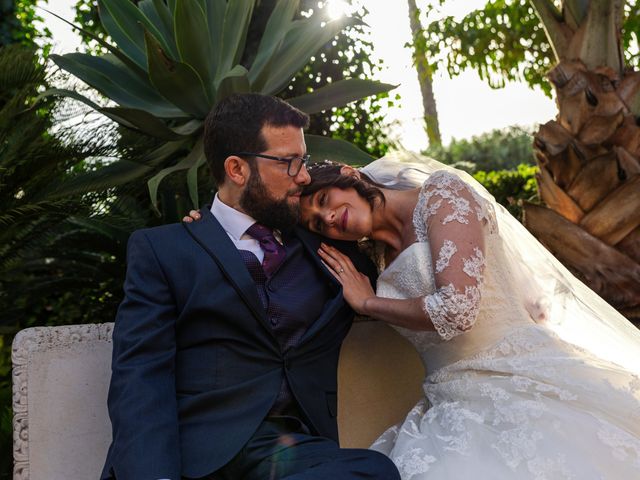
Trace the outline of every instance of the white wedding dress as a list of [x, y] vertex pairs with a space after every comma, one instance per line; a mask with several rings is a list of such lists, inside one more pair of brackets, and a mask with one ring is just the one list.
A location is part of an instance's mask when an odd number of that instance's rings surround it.
[[[428, 372], [423, 384], [424, 398], [410, 411], [404, 421], [386, 431], [371, 447], [389, 456], [395, 462], [404, 480], [477, 479], [572, 479], [581, 480], [600, 479], [623, 480], [640, 479], [640, 379], [632, 368], [620, 366], [587, 349], [568, 342], [553, 331], [553, 309], [531, 293], [538, 287], [513, 269], [493, 204], [451, 172], [437, 170], [425, 181], [413, 216], [417, 241], [397, 256], [378, 277], [377, 295], [400, 299], [423, 297], [424, 308], [438, 331], [415, 331], [395, 327], [418, 351]], [[579, 338], [580, 317], [572, 327]], [[633, 328], [619, 338], [634, 336]], [[636, 337], [630, 342], [638, 353]], [[640, 356], [628, 361], [640, 363]]]

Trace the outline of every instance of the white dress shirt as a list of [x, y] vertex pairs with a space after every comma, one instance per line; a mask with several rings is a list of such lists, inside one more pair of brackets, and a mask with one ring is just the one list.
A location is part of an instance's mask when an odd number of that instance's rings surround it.
[[254, 253], [261, 263], [264, 257], [264, 253], [258, 241], [246, 233], [247, 229], [256, 222], [252, 217], [229, 206], [220, 200], [216, 192], [211, 208], [211, 212], [221, 225], [238, 250], [246, 250]]

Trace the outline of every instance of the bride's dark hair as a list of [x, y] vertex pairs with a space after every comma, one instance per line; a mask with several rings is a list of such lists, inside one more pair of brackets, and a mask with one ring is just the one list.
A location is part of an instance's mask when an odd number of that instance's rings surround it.
[[385, 201], [384, 193], [379, 189], [385, 187], [374, 181], [364, 173], [360, 171], [360, 179], [352, 175], [342, 174], [341, 171], [345, 164], [325, 160], [324, 162], [312, 164], [307, 169], [311, 179], [311, 183], [303, 187], [302, 196], [309, 196], [322, 189], [331, 187], [335, 187], [344, 190], [352, 188], [374, 208], [377, 199], [384, 205]]

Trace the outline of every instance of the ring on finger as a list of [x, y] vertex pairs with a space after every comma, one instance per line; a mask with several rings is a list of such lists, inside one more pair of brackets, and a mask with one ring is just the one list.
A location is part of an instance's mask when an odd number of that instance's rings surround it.
[[338, 271], [339, 274], [344, 273], [345, 270], [342, 268], [341, 267]]

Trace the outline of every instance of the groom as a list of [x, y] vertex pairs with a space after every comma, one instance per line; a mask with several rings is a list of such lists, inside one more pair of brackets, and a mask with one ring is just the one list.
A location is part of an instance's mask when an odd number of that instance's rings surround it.
[[[101, 478], [122, 480], [195, 479], [253, 480], [278, 479], [396, 479], [400, 476], [389, 458], [370, 450], [338, 448], [336, 372], [341, 343], [350, 328], [353, 313], [342, 298], [341, 288], [316, 255], [321, 239], [297, 226], [301, 188], [310, 181], [303, 130], [308, 124], [308, 116], [279, 99], [256, 94], [241, 94], [222, 100], [206, 118], [204, 134], [205, 154], [218, 190], [210, 209], [201, 210], [202, 221], [171, 225], [134, 232], [129, 241], [125, 298], [120, 306], [114, 328], [112, 375], [108, 403], [114, 436]], [[350, 245], [339, 245], [355, 259], [358, 269], [372, 270]]]

